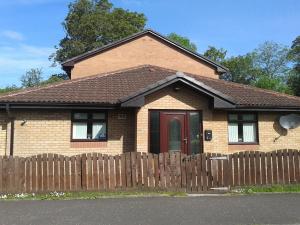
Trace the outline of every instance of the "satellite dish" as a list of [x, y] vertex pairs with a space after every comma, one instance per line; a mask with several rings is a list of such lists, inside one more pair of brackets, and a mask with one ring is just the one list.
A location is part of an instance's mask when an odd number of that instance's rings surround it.
[[288, 114], [290, 115], [281, 116], [279, 120], [279, 123], [282, 128], [283, 126], [283, 128], [288, 130], [289, 129], [293, 129], [298, 127], [299, 125], [300, 127], [300, 115], [298, 114]]

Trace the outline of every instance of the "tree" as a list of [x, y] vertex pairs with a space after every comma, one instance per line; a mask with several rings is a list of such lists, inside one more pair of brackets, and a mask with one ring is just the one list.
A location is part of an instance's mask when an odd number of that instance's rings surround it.
[[212, 46], [208, 46], [208, 48], [204, 53], [203, 55], [207, 57], [213, 61], [218, 63], [222, 63], [225, 59], [227, 52], [228, 51], [222, 48], [218, 49]]
[[192, 51], [196, 52], [197, 50], [196, 44], [192, 42], [186, 37], [181, 36], [175, 33], [169, 33], [171, 34], [167, 35], [167, 38], [176, 43]]
[[43, 79], [42, 76], [42, 69], [36, 68], [35, 69], [31, 69], [25, 73], [26, 74], [21, 77], [21, 84], [24, 88], [37, 86], [41, 84]]
[[293, 92], [289, 86], [279, 77], [272, 78], [268, 76], [262, 76], [257, 79], [257, 80], [253, 82], [253, 85], [260, 88], [267, 89], [271, 90], [288, 94], [293, 94]]
[[289, 61], [288, 55], [289, 53], [289, 49], [285, 46], [272, 42], [267, 41], [261, 45], [256, 49], [253, 52], [253, 61], [255, 66], [263, 71], [265, 75], [271, 78], [280, 77], [286, 78], [289, 72], [290, 67], [289, 69], [288, 65]]
[[291, 59], [294, 63], [294, 67], [293, 67], [296, 72], [299, 73], [300, 73], [300, 36], [298, 36], [293, 42], [291, 48], [291, 49], [289, 53], [289, 59]]
[[293, 68], [288, 78], [287, 85], [292, 89], [294, 94], [298, 96], [300, 96], [300, 36], [299, 36], [293, 41], [289, 55], [289, 59], [294, 63]]
[[15, 85], [10, 85], [12, 86], [8, 86], [4, 88], [0, 88], [0, 94], [4, 94], [10, 92], [15, 91], [20, 89], [20, 87], [18, 87]]
[[246, 84], [251, 84], [258, 79], [258, 77], [263, 75], [263, 71], [259, 68], [255, 67], [254, 62], [253, 54], [249, 53], [248, 54], [240, 56], [235, 57], [231, 57], [225, 60], [224, 60], [222, 64], [229, 69], [229, 72], [225, 74], [221, 77], [222, 79], [234, 82]]
[[50, 76], [47, 80], [41, 82], [41, 85], [45, 85], [58, 82], [65, 80], [67, 80], [70, 78], [66, 75], [68, 74], [62, 73], [58, 74], [54, 74]]
[[88, 51], [128, 36], [144, 29], [146, 22], [146, 18], [143, 13], [132, 12], [119, 8], [114, 8], [112, 3], [107, 0], [77, 0], [69, 5], [69, 11], [63, 23], [63, 25], [66, 35], [60, 42], [56, 52], [50, 56], [50, 59], [54, 60], [54, 62], [60, 62]]

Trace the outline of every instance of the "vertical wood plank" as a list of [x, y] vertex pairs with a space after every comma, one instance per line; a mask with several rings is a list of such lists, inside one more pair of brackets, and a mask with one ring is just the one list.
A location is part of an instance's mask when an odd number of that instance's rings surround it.
[[98, 190], [98, 178], [99, 176], [98, 177], [97, 159], [98, 161], [97, 153], [93, 153], [92, 158], [92, 165], [93, 181], [93, 190]]
[[82, 170], [81, 161], [82, 160], [80, 155], [77, 155], [76, 158], [76, 190], [78, 191], [82, 189], [81, 182], [82, 177], [81, 170]]
[[37, 191], [41, 191], [42, 189], [42, 160], [41, 155], [37, 155]]
[[104, 161], [104, 177], [105, 189], [108, 190], [109, 190], [109, 170], [108, 155], [104, 155], [103, 159]]
[[136, 162], [136, 152], [132, 152], [130, 153], [131, 155], [131, 170], [132, 182], [132, 186], [134, 189], [137, 185], [137, 177]]
[[[20, 190], [21, 192], [25, 192], [26, 191], [25, 188], [25, 158], [20, 158], [20, 182], [19, 180], [20, 184]], [[37, 190], [33, 190], [34, 192]]]
[[92, 157], [91, 153], [88, 153], [87, 156], [87, 186], [88, 190], [92, 190], [93, 188], [93, 183], [92, 168]]
[[[19, 184], [20, 175], [19, 166], [20, 168], [19, 162], [19, 158], [20, 157], [16, 156], [14, 158], [14, 176], [15, 182], [14, 180], [15, 187], [15, 191], [17, 192], [21, 192]], [[32, 177], [30, 173], [30, 178]]]
[[31, 192], [30, 181], [31, 177], [30, 174], [31, 176], [30, 171], [30, 158], [27, 157], [26, 159], [25, 166], [25, 178], [26, 176], [25, 181], [25, 190], [28, 194], [29, 193]]
[[197, 191], [196, 180], [196, 160], [195, 156], [192, 155], [191, 158], [191, 180], [192, 184], [191, 187], [191, 191], [193, 192]]
[[2, 173], [3, 175], [3, 158], [4, 157], [0, 156], [0, 193], [4, 193], [3, 188], [3, 178]]
[[282, 152], [280, 149], [278, 152], [277, 150], [277, 155], [278, 171], [278, 181], [280, 184], [284, 183], [284, 179], [283, 172], [284, 172], [283, 167], [282, 156]]
[[143, 184], [146, 189], [148, 186], [148, 165], [147, 154], [145, 153], [142, 154], [143, 164]]
[[260, 154], [257, 150], [254, 155], [255, 157], [255, 184], [257, 185], [261, 185], [261, 171], [260, 158]]
[[158, 155], [156, 154], [153, 155], [154, 165], [154, 179], [155, 183], [154, 185], [157, 189], [159, 186], [159, 168]]
[[244, 157], [245, 161], [245, 185], [249, 185], [251, 184], [250, 173], [250, 169], [249, 164], [250, 166], [249, 157], [249, 151], [246, 151], [245, 154], [245, 159]]
[[149, 183], [149, 187], [153, 188], [154, 186], [154, 166], [153, 159], [153, 155], [154, 154], [150, 153], [148, 155], [148, 167]]
[[288, 182], [292, 183], [295, 183], [296, 181], [295, 176], [295, 172], [294, 157], [293, 150], [291, 149], [288, 150], [289, 167], [289, 175], [290, 181]]
[[250, 151], [250, 185], [255, 185], [255, 153], [252, 151]]
[[283, 152], [283, 162], [284, 178], [284, 182], [285, 184], [289, 184], [290, 179], [289, 178], [289, 173], [288, 158], [288, 153], [287, 149], [284, 149]]
[[126, 164], [126, 184], [127, 188], [131, 188], [132, 187], [132, 183], [131, 168], [131, 159], [130, 152], [126, 152], [125, 154]]
[[137, 157], [137, 167], [138, 185], [141, 189], [143, 183], [142, 180], [142, 159], [141, 152], [138, 152], [136, 153]]
[[160, 181], [160, 188], [164, 188], [166, 187], [165, 184], [166, 180], [165, 182], [165, 176], [164, 169], [165, 171], [164, 164], [164, 155], [165, 154], [161, 153], [159, 155], [159, 165]]
[[296, 151], [295, 149], [294, 154], [295, 170], [295, 179], [297, 183], [300, 183], [300, 163], [299, 156], [300, 158], [300, 153], [297, 149]]
[[113, 156], [109, 156], [109, 186], [110, 190], [114, 190], [115, 188], [115, 171], [114, 158]]
[[65, 189], [66, 191], [70, 191], [70, 157], [66, 156], [65, 159]]
[[272, 161], [270, 160], [272, 160], [271, 156], [272, 158], [271, 152], [268, 152], [266, 153], [267, 157], [266, 155], [267, 161], [267, 179], [266, 184], [270, 185], [271, 183], [272, 185], [272, 176], [273, 172], [272, 167]]
[[76, 190], [76, 158], [77, 157], [73, 156], [71, 158], [71, 190], [74, 191]]
[[186, 158], [186, 188], [187, 192], [191, 192], [192, 190], [192, 173], [191, 162], [191, 158], [192, 157], [188, 156]]
[[166, 188], [169, 188], [171, 184], [170, 183], [170, 155], [167, 151], [165, 154], [164, 152], [164, 160], [165, 176], [166, 184]]
[[272, 171], [273, 169], [272, 173], [273, 175], [272, 182], [273, 184], [277, 184], [279, 183], [278, 174], [278, 166], [277, 157], [277, 153], [278, 152], [274, 151], [271, 153], [272, 157]]
[[82, 154], [81, 159], [82, 159], [81, 162], [81, 186], [83, 190], [87, 190], [87, 156], [86, 154]]
[[239, 166], [238, 162], [239, 164], [239, 157], [238, 153], [234, 153], [236, 154], [233, 154], [233, 166], [234, 170], [233, 179], [234, 184], [232, 185], [236, 186], [240, 186], [241, 185], [239, 179], [239, 174], [240, 170]]
[[207, 191], [208, 190], [207, 185], [207, 176], [206, 161], [206, 155], [204, 152], [201, 156], [202, 160], [201, 158], [202, 168], [202, 187], [203, 191]]
[[54, 189], [54, 177], [53, 162], [53, 154], [49, 153], [48, 156], [48, 174], [49, 180], [48, 178], [49, 182], [49, 191], [53, 191]]
[[171, 189], [175, 189], [175, 170], [176, 172], [175, 167], [176, 163], [175, 159], [176, 159], [175, 153], [170, 153], [170, 185]]
[[104, 164], [103, 155], [101, 154], [98, 155], [98, 159], [99, 175], [99, 188], [100, 190], [104, 190], [105, 189], [105, 185], [104, 170]]
[[124, 190], [127, 186], [126, 185], [126, 161], [125, 153], [124, 153], [122, 154], [121, 155], [121, 175], [122, 187]]
[[266, 184], [266, 176], [267, 178], [266, 169], [266, 156], [264, 152], [262, 152], [260, 153], [261, 161], [261, 184], [264, 185]]
[[120, 170], [120, 157], [121, 156], [117, 155], [115, 157], [114, 155], [115, 164], [116, 180], [116, 188], [120, 188], [121, 186], [121, 182], [120, 177], [121, 179]]
[[241, 186], [245, 185], [245, 174], [244, 159], [244, 152], [239, 152], [239, 181]]
[[58, 158], [58, 154], [54, 154], [54, 190], [57, 191], [59, 190], [59, 165]]
[[46, 192], [49, 190], [48, 185], [48, 168], [47, 163], [48, 159], [47, 158], [47, 154], [43, 154], [43, 158], [42, 162], [43, 166], [43, 191]]
[[181, 154], [182, 153], [178, 152], [176, 154], [176, 175], [175, 173], [176, 177], [176, 186], [177, 190], [180, 190], [181, 188]]
[[202, 169], [201, 171], [202, 167], [201, 154], [197, 154], [196, 158], [197, 162], [196, 165], [197, 163], [197, 191], [199, 192], [203, 191], [202, 188], [202, 184], [201, 180], [202, 174]]

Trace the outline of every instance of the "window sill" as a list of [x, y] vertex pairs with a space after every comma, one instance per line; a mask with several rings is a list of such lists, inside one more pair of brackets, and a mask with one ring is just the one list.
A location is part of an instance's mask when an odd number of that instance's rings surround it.
[[228, 145], [259, 145], [259, 143], [257, 142], [238, 142], [234, 143], [228, 143]]
[[96, 140], [84, 139], [71, 139], [71, 142], [92, 142], [90, 143], [97, 142], [107, 142], [107, 139], [100, 140]]

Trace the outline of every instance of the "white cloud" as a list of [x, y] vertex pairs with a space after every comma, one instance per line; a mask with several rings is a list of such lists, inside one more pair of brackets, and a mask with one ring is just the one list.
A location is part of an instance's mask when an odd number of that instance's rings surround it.
[[6, 30], [1, 32], [1, 36], [8, 38], [13, 40], [20, 41], [24, 40], [24, 38], [23, 34], [20, 33], [15, 31], [10, 30]]
[[43, 68], [43, 77], [46, 78], [53, 73], [57, 73], [61, 72], [60, 67], [51, 67], [52, 62], [48, 60], [49, 55], [55, 51], [55, 49], [43, 46], [36, 46], [21, 44], [2, 45], [0, 44], [0, 86], [3, 87], [8, 85], [15, 84], [19, 85], [20, 83], [19, 81], [21, 76], [28, 70], [32, 68]]

